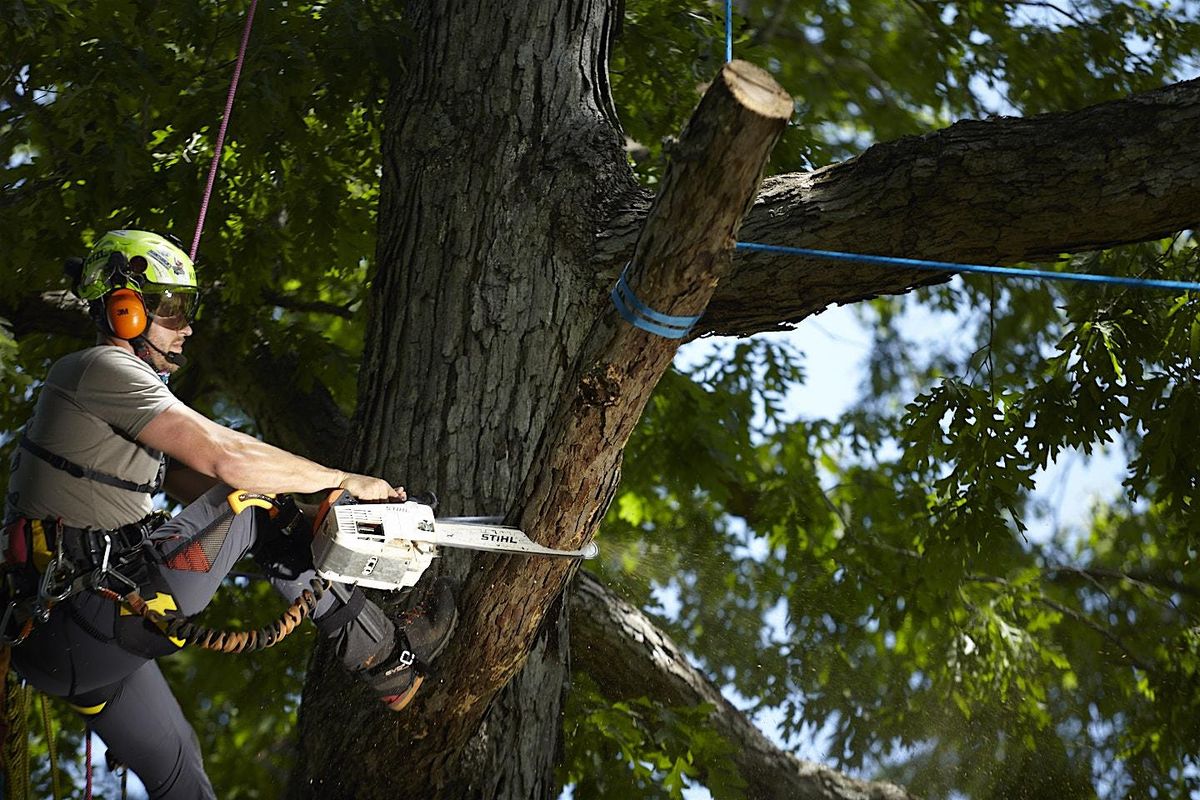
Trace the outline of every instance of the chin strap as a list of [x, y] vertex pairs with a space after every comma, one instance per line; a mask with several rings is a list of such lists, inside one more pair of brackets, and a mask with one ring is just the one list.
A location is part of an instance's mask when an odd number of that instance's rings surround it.
[[137, 337], [130, 341], [136, 352], [143, 360], [147, 360], [143, 354], [151, 350], [155, 351], [170, 363], [178, 366], [182, 366], [186, 364], [186, 357], [179, 353], [163, 351], [152, 343], [143, 335]]

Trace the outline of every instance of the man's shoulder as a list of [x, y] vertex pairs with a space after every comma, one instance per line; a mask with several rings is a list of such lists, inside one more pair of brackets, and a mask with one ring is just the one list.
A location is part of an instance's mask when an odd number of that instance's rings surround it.
[[[50, 371], [43, 394], [46, 403], [78, 410], [134, 437], [153, 417], [180, 402], [151, 367], [131, 353], [117, 346], [103, 345], [74, 353], [61, 359]], [[61, 419], [48, 410], [46, 414]]]
[[129, 370], [154, 375], [153, 369], [135, 355], [119, 347], [112, 345], [98, 345], [65, 355], [51, 367], [51, 376], [55, 373], [81, 375], [95, 367], [122, 371]]
[[119, 347], [110, 345], [100, 345], [71, 353], [58, 360], [51, 368], [47, 376], [47, 384], [69, 394], [134, 390], [139, 389], [151, 391], [160, 387], [165, 391], [166, 387], [151, 367], [131, 353]]

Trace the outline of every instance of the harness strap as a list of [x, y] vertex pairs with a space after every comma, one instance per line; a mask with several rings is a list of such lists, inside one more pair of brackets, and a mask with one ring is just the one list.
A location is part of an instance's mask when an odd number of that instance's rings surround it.
[[67, 473], [76, 478], [91, 480], [125, 490], [153, 495], [157, 492], [162, 482], [165, 463], [165, 459], [160, 459], [160, 467], [153, 483], [137, 483], [100, 471], [85, 467], [53, 453], [29, 439], [27, 435], [21, 435], [20, 446], [53, 467]]
[[63, 527], [63, 550], [71, 560], [84, 569], [93, 569], [101, 565], [102, 556], [106, 547], [110, 547], [111, 563], [115, 565], [139, 550], [157, 528], [169, 519], [169, 515], [162, 512], [153, 512], [142, 520], [113, 529], [101, 530]]
[[319, 622], [322, 629], [327, 633], [340, 629], [357, 618], [365, 605], [366, 597], [362, 590], [355, 585], [345, 599], [336, 589], [332, 592], [345, 604], [339, 608], [324, 615], [318, 620], [314, 618], [315, 623]]

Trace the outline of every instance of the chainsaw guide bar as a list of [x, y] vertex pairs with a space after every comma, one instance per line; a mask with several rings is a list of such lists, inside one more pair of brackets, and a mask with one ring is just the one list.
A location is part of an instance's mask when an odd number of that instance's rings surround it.
[[579, 550], [557, 550], [534, 543], [522, 530], [493, 523], [496, 518], [472, 517], [436, 519], [430, 506], [411, 501], [403, 503], [368, 503], [337, 505], [331, 507], [313, 541], [312, 549], [317, 573], [324, 579], [371, 588], [394, 590], [414, 585], [444, 547], [508, 554], [520, 554], [560, 558], [594, 558], [599, 551], [595, 543], [589, 543]]

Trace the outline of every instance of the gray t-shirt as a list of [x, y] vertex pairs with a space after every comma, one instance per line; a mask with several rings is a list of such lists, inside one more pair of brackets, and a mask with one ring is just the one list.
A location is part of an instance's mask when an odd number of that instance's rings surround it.
[[[26, 437], [50, 452], [79, 465], [139, 484], [154, 482], [162, 454], [136, 442], [135, 438], [155, 416], [180, 403], [150, 366], [125, 349], [109, 345], [100, 345], [65, 356], [51, 367], [25, 431]], [[60, 519], [70, 527], [109, 529], [141, 520], [154, 509], [150, 495], [83, 478], [75, 478], [21, 447], [15, 448], [5, 518]]]

